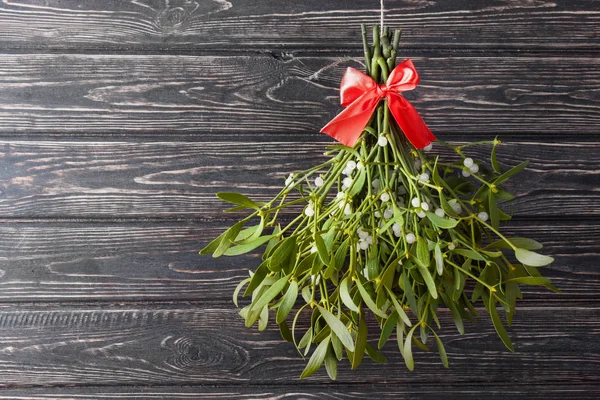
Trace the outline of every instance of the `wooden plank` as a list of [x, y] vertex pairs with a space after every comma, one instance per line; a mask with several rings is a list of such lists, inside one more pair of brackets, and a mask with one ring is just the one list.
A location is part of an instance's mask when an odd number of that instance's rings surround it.
[[[14, 0], [0, 5], [0, 46], [38, 49], [119, 51], [123, 49], [189, 50], [206, 49], [221, 49], [306, 48], [360, 48], [360, 23], [379, 24], [379, 3], [369, 0], [357, 0], [350, 3], [340, 0], [323, 1], [311, 0], [293, 3], [270, 0], [251, 2], [162, 0], [58, 2]], [[573, 0], [566, 2], [553, 2], [541, 0], [492, 0], [439, 2], [388, 0], [386, 4], [386, 24], [405, 29], [405, 43], [412, 47], [439, 48], [519, 48], [598, 49], [600, 8], [591, 0]]]
[[[207, 219], [222, 218], [225, 204], [214, 196], [217, 191], [240, 191], [259, 201], [267, 201], [279, 192], [287, 174], [309, 168], [326, 160], [324, 153], [326, 142], [130, 142], [34, 141], [0, 140], [0, 206], [4, 217], [42, 218], [47, 217], [71, 218], [76, 217], [201, 217]], [[594, 142], [574, 143], [512, 142], [499, 146], [498, 156], [505, 170], [529, 158], [530, 167], [506, 186], [517, 196], [513, 203], [515, 216], [580, 216], [583, 208], [588, 216], [600, 216], [600, 209], [588, 205], [600, 202], [599, 184], [600, 144]], [[490, 146], [467, 150], [470, 156], [484, 160], [489, 158]], [[440, 154], [454, 160], [454, 156], [438, 146], [432, 154]]]
[[[248, 276], [247, 270], [256, 268], [260, 261], [258, 254], [213, 259], [209, 256], [198, 256], [197, 251], [224, 230], [224, 223], [162, 223], [133, 221], [129, 223], [48, 223], [26, 222], [4, 223], [0, 225], [0, 302], [58, 301], [91, 301], [184, 300], [204, 302], [226, 301], [230, 304], [232, 293], [238, 282]], [[577, 223], [524, 222], [520, 224], [515, 221], [502, 232], [509, 236], [527, 236], [546, 244], [543, 252], [557, 257], [555, 263], [543, 270], [544, 274], [552, 278], [555, 284], [564, 291], [564, 295], [554, 294], [543, 288], [523, 287], [527, 304], [566, 303], [587, 303], [597, 301], [600, 290], [600, 282], [598, 278], [600, 226], [593, 221]]]
[[[134, 133], [161, 135], [186, 133], [201, 140], [233, 135], [248, 137], [252, 134], [289, 135], [306, 134], [314, 140], [325, 140], [317, 131], [339, 111], [338, 88], [342, 74], [348, 65], [361, 68], [360, 59], [320, 57], [293, 57], [284, 60], [262, 55], [248, 56], [207, 56], [2, 54], [0, 60], [0, 134], [39, 134], [118, 133], [130, 135]], [[569, 138], [587, 134], [596, 134], [600, 125], [600, 115], [597, 98], [600, 76], [596, 57], [504, 56], [500, 57], [487, 55], [443, 57], [436, 53], [424, 55], [420, 52], [414, 59], [423, 80], [417, 90], [405, 93], [435, 133], [442, 137], [449, 134], [514, 133], [531, 136], [539, 134], [569, 134]], [[406, 51], [403, 56], [416, 55]]]
[[508, 385], [500, 383], [489, 383], [459, 386], [455, 384], [420, 385], [407, 382], [400, 387], [378, 382], [374, 384], [342, 384], [338, 383], [316, 384], [301, 382], [291, 382], [287, 385], [228, 385], [157, 387], [85, 387], [4, 389], [0, 391], [0, 400], [85, 400], [89, 399], [116, 400], [199, 400], [203, 399], [240, 400], [277, 400], [286, 399], [349, 400], [377, 398], [387, 400], [411, 400], [417, 398], [421, 400], [438, 400], [442, 398], [450, 400], [504, 400], [508, 397], [512, 400], [562, 400], [570, 398], [597, 400], [600, 395], [600, 388], [592, 383], [548, 383], [544, 385], [529, 383], [525, 385], [514, 383]]
[[[277, 326], [273, 323], [263, 332], [246, 329], [233, 309], [189, 306], [101, 306], [69, 307], [59, 306], [17, 308], [11, 305], [0, 310], [0, 385], [7, 387], [112, 385], [127, 386], [150, 385], [238, 384], [249, 383], [253, 385], [296, 382], [305, 364], [291, 344], [280, 340]], [[442, 312], [440, 319], [445, 328], [439, 330], [451, 363], [451, 369], [443, 369], [438, 354], [415, 351], [416, 366], [412, 374], [408, 372], [394, 342], [390, 342], [383, 351], [391, 362], [387, 365], [377, 365], [367, 360], [357, 371], [351, 371], [347, 364], [340, 365], [338, 383], [376, 383], [384, 379], [387, 384], [480, 386], [494, 383], [523, 388], [530, 384], [541, 385], [545, 383], [591, 384], [596, 381], [600, 347], [597, 333], [600, 322], [600, 308], [547, 308], [528, 308], [520, 310], [510, 331], [516, 348], [516, 353], [509, 353], [497, 337], [490, 321], [482, 316], [463, 337], [456, 332], [449, 312]], [[328, 378], [323, 370], [308, 380], [314, 382], [327, 382]]]

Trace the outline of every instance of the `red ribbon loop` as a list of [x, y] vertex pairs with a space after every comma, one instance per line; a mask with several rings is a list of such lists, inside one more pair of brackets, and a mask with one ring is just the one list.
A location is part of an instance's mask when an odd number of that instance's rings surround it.
[[347, 68], [340, 85], [340, 93], [341, 105], [347, 107], [325, 126], [320, 130], [346, 146], [353, 147], [360, 136], [381, 99], [386, 98], [390, 111], [407, 138], [417, 148], [423, 148], [436, 139], [415, 109], [400, 93], [415, 89], [420, 79], [411, 59], [407, 59], [396, 67], [389, 76], [385, 84], [379, 85], [370, 77], [351, 67]]

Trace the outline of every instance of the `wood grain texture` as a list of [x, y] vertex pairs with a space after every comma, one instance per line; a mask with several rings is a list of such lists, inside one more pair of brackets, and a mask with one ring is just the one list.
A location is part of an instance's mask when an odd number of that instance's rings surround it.
[[437, 400], [441, 398], [451, 400], [504, 400], [508, 398], [512, 400], [562, 400], [570, 398], [597, 400], [600, 395], [600, 389], [597, 385], [565, 382], [521, 385], [510, 385], [499, 383], [488, 383], [479, 385], [433, 384], [429, 385], [413, 384], [407, 381], [401, 385], [381, 383], [373, 384], [318, 384], [302, 382], [298, 384], [280, 385], [276, 384], [260, 385], [206, 385], [165, 387], [85, 387], [0, 389], [0, 399], [5, 400], [179, 400], [203, 400], [210, 399], [233, 400], [346, 400], [367, 399], [402, 400]]
[[[261, 262], [258, 254], [235, 257], [214, 258], [197, 255], [198, 250], [224, 230], [227, 226], [222, 223], [158, 223], [135, 221], [126, 223], [112, 222], [106, 223], [82, 221], [59, 223], [37, 222], [3, 223], [0, 228], [0, 302], [56, 301], [123, 301], [150, 300], [165, 301], [230, 302], [233, 291], [238, 282], [248, 276], [247, 270], [255, 268]], [[557, 257], [555, 263], [543, 269], [544, 274], [552, 278], [554, 283], [565, 292], [562, 296], [542, 288], [523, 286], [527, 304], [568, 303], [575, 305], [597, 304], [600, 287], [597, 271], [600, 260], [598, 245], [600, 226], [593, 222], [568, 223], [526, 222], [519, 224], [515, 221], [504, 231], [506, 235], [531, 237], [545, 244], [543, 252]]]
[[[227, 205], [215, 197], [216, 192], [233, 190], [242, 192], [259, 201], [266, 201], [278, 193], [287, 174], [317, 165], [327, 159], [323, 154], [327, 144], [322, 142], [168, 142], [30, 141], [0, 140], [0, 205], [3, 217], [34, 218], [56, 217], [61, 218], [185, 217], [209, 219], [225, 218], [222, 209]], [[512, 202], [515, 217], [570, 216], [580, 217], [582, 209], [587, 209], [586, 216], [600, 216], [600, 209], [588, 205], [600, 202], [600, 145], [595, 142], [570, 143], [512, 142], [499, 146], [498, 155], [502, 168], [507, 169], [525, 159], [530, 159], [529, 168], [506, 186], [518, 197]], [[490, 146], [468, 150], [472, 157], [489, 160]], [[449, 159], [456, 159], [439, 145], [433, 154], [441, 154]]]
[[[361, 67], [359, 58], [305, 57], [282, 59], [265, 56], [210, 56], [2, 54], [0, 60], [0, 133], [11, 134], [144, 133], [168, 138], [168, 134], [186, 133], [204, 141], [217, 137], [245, 137], [255, 141], [255, 134], [265, 134], [271, 141], [279, 135], [304, 135], [313, 140], [321, 140], [320, 128], [340, 111], [338, 93], [340, 78], [347, 66]], [[425, 57], [421, 54], [413, 58], [421, 76], [421, 86], [406, 95], [436, 134], [442, 137], [447, 134], [516, 133], [521, 135], [562, 134], [568, 131], [570, 137], [597, 133], [600, 126], [599, 102], [600, 76], [596, 57], [516, 56], [460, 56], [444, 57], [431, 53]], [[411, 56], [409, 51], [401, 56]]]
[[[226, 308], [177, 306], [73, 307], [47, 306], [0, 309], [0, 370], [3, 387], [52, 385], [85, 386], [119, 385], [123, 386], [197, 384], [270, 384], [295, 382], [305, 365], [291, 344], [280, 340], [277, 326], [271, 323], [265, 332], [246, 329], [234, 310]], [[376, 365], [367, 360], [357, 371], [351, 371], [347, 365], [340, 365], [338, 383], [377, 383], [383, 379], [389, 384], [473, 386], [481, 390], [483, 385], [502, 384], [513, 389], [527, 390], [528, 384], [591, 383], [596, 379], [600, 353], [598, 335], [600, 320], [600, 308], [579, 309], [555, 307], [551, 308], [524, 308], [519, 311], [510, 330], [517, 352], [509, 353], [496, 335], [491, 322], [483, 314], [475, 325], [469, 325], [464, 337], [456, 333], [449, 312], [441, 312], [440, 320], [444, 328], [439, 331], [453, 368], [444, 370], [436, 353], [415, 352], [416, 363], [415, 372], [408, 372], [394, 342], [388, 342], [383, 351], [390, 361], [389, 365]], [[305, 382], [326, 382], [330, 380], [323, 370]], [[473, 364], [477, 364], [477, 373], [473, 373]]]
[[[360, 47], [360, 23], [374, 24], [379, 22], [379, 2], [368, 0], [347, 2], [342, 0], [289, 2], [274, 0], [251, 1], [197, 0], [79, 1], [75, 2], [15, 0], [0, 5], [0, 45], [4, 48], [11, 47], [40, 49], [114, 51], [137, 48], [177, 51], [232, 48], [235, 52], [241, 49], [305, 48], [334, 49]], [[547, 49], [598, 49], [597, 36], [599, 32], [600, 7], [592, 0], [549, 1], [543, 0], [479, 0], [475, 2], [460, 1], [388, 0], [386, 4], [386, 24], [404, 29], [406, 46], [423, 48], [442, 48]]]

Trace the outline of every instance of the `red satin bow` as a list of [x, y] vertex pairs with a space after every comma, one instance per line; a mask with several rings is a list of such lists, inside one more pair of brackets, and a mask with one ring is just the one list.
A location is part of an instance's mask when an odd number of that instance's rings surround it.
[[389, 76], [385, 84], [379, 85], [370, 77], [353, 68], [347, 68], [340, 85], [341, 106], [347, 107], [324, 127], [320, 130], [345, 145], [353, 147], [364, 129], [381, 99], [386, 97], [390, 111], [407, 138], [417, 148], [423, 148], [436, 139], [415, 109], [400, 93], [414, 89], [418, 84], [420, 79], [411, 60], [407, 59], [396, 67]]

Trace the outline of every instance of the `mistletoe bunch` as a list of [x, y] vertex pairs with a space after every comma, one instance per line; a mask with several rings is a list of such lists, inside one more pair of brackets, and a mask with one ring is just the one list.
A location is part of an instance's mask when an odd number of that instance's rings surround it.
[[[505, 310], [507, 323], [511, 325], [521, 284], [539, 285], [556, 290], [537, 268], [551, 263], [553, 258], [534, 252], [543, 246], [532, 239], [504, 236], [500, 230], [500, 223], [511, 218], [505, 207], [515, 197], [503, 188], [507, 180], [523, 170], [527, 161], [502, 172], [496, 157], [497, 139], [454, 146], [440, 141], [435, 144], [450, 149], [450, 156], [431, 156], [431, 145], [420, 150], [412, 146], [390, 114], [386, 100], [382, 101], [354, 147], [330, 145], [327, 161], [310, 169], [290, 175], [281, 191], [270, 201], [261, 204], [239, 193], [217, 193], [218, 197], [236, 206], [226, 211], [254, 210], [205, 247], [200, 254], [235, 256], [250, 252], [266, 244], [261, 263], [234, 291], [235, 305], [242, 288], [252, 301], [239, 311], [248, 328], [258, 323], [258, 330], [264, 330], [273, 314], [284, 339], [291, 341], [304, 357], [314, 349], [301, 378], [310, 376], [324, 364], [330, 377], [336, 379], [338, 362], [346, 355], [353, 369], [360, 364], [365, 354], [378, 363], [387, 361], [368, 341], [367, 314], [372, 314], [379, 325], [379, 350], [395, 332], [398, 346], [408, 368], [413, 369], [413, 345], [426, 350], [433, 336], [444, 367], [448, 365], [446, 353], [436, 330], [440, 328], [437, 312], [442, 307], [448, 307], [459, 332], [464, 333], [463, 320], [472, 320], [478, 313], [475, 306], [481, 299], [501, 340], [512, 351], [512, 344], [497, 311], [497, 304]], [[378, 83], [395, 67], [400, 30], [392, 36], [387, 28], [380, 34], [377, 26], [373, 27], [373, 46], [368, 45], [366, 31], [363, 25], [363, 39], [368, 73]], [[468, 156], [474, 146], [491, 146], [489, 161], [476, 160]], [[310, 326], [299, 333], [298, 320], [305, 310], [310, 310]], [[288, 207], [300, 211], [297, 216], [284, 222], [280, 212]]]

